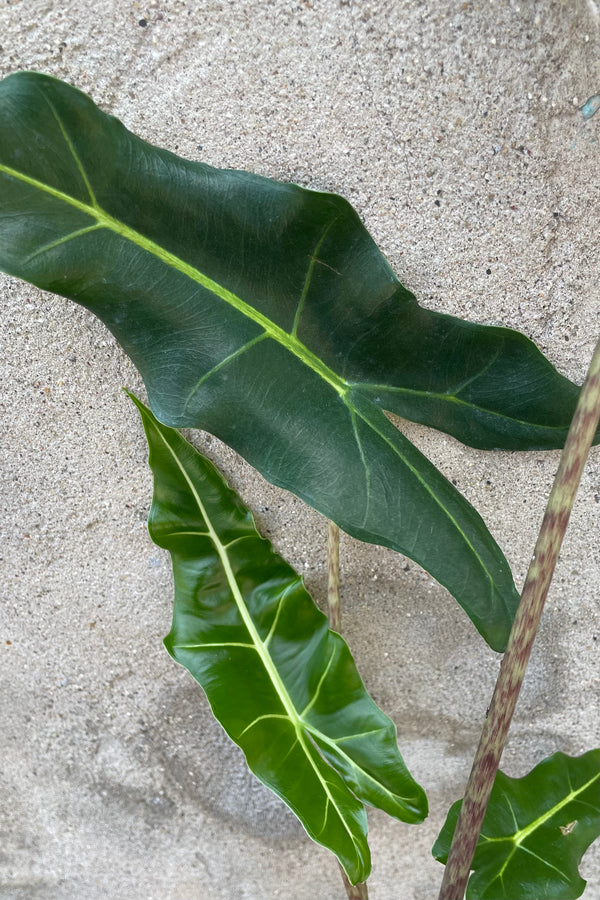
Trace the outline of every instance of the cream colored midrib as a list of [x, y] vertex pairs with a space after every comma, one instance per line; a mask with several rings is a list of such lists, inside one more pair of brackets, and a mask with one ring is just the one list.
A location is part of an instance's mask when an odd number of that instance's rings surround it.
[[330, 368], [292, 334], [287, 332], [258, 310], [224, 287], [197, 269], [163, 247], [108, 214], [96, 203], [88, 204], [1, 163], [0, 171], [54, 197], [96, 220], [99, 226], [106, 228], [156, 257], [166, 264], [214, 294], [261, 327], [268, 336], [279, 343], [332, 386], [338, 395], [343, 397], [349, 389], [349, 384]]
[[[287, 588], [279, 602], [274, 622], [265, 641], [261, 639], [248, 612], [229, 562], [227, 551], [234, 541], [226, 545], [222, 544], [212, 526], [205, 508], [192, 482], [172, 447], [157, 428], [163, 441], [176, 461], [191, 490], [209, 530], [198, 534], [210, 538], [215, 546], [226, 572], [227, 579], [234, 594], [239, 611], [252, 638], [253, 644], [244, 644], [236, 642], [202, 645], [177, 645], [184, 649], [192, 649], [204, 647], [231, 646], [253, 648], [257, 650], [265, 667], [278, 692], [288, 718], [291, 719], [299, 739], [304, 729], [310, 734], [330, 747], [356, 771], [377, 786], [379, 790], [397, 803], [407, 799], [396, 793], [391, 791], [367, 771], [356, 763], [336, 742], [306, 721], [305, 717], [317, 700], [322, 686], [336, 657], [336, 646], [332, 646], [332, 651], [311, 699], [301, 713], [297, 712], [296, 708], [280, 678], [267, 649], [267, 644], [271, 639], [287, 592], [297, 585], [296, 581]], [[178, 531], [171, 534], [180, 535], [193, 535], [199, 532]], [[269, 715], [253, 720], [244, 730], [243, 734], [257, 722]], [[347, 735], [348, 740], [362, 735]], [[301, 742], [306, 753], [304, 741]]]
[[154, 429], [168, 450], [185, 480], [207, 527], [208, 532], [202, 532], [202, 536], [209, 536], [216, 549], [239, 612], [264, 666], [267, 671], [287, 714], [297, 730], [300, 726], [300, 719], [291, 699], [255, 626], [250, 615], [231, 566], [226, 547], [220, 540], [193, 482], [175, 451], [160, 429]]
[[[230, 564], [226, 548], [219, 539], [196, 488], [177, 454], [160, 429], [154, 428], [156, 432], [170, 453], [186, 482], [197, 504], [218, 554], [239, 612], [271, 681], [282, 703], [283, 707], [295, 730], [297, 738], [329, 802], [331, 803], [351, 840], [356, 847], [357, 840], [329, 789], [326, 781], [319, 771], [308, 748], [302, 722], [269, 654], [252, 620]], [[327, 806], [326, 808], [324, 828], [327, 820]]]
[[[508, 416], [502, 413], [477, 406], [459, 397], [457, 391], [450, 393], [429, 392], [398, 386], [383, 385], [364, 382], [349, 383], [327, 366], [301, 342], [296, 337], [299, 313], [302, 309], [306, 285], [295, 317], [292, 332], [287, 332], [242, 299], [148, 238], [108, 214], [98, 205], [86, 174], [60, 121], [57, 117], [62, 132], [93, 201], [90, 205], [1, 163], [0, 171], [50, 195], [68, 204], [95, 219], [98, 224], [90, 228], [104, 227], [120, 235], [163, 261], [215, 294], [261, 326], [269, 337], [277, 341], [329, 383], [343, 399], [351, 387], [372, 391], [382, 391], [424, 397], [435, 400], [441, 400], [481, 411], [488, 415], [510, 420], [517, 424], [530, 425], [527, 421]], [[314, 267], [316, 253], [333, 222], [325, 230], [311, 258], [308, 281]], [[71, 237], [70, 235], [41, 249], [47, 250]], [[561, 430], [564, 426], [543, 426], [548, 430]], [[82, 229], [78, 234], [91, 229]], [[474, 378], [480, 377], [480, 372]]]
[[[564, 807], [587, 789], [600, 778], [600, 774], [595, 775], [577, 790], [572, 790], [568, 795], [523, 829], [517, 829], [513, 836], [507, 835], [493, 838], [481, 835], [486, 843], [503, 842], [510, 841], [513, 845], [503, 865], [493, 880], [500, 879], [501, 882], [505, 872], [511, 860], [518, 850], [529, 853], [546, 864], [551, 868], [557, 868], [540, 857], [528, 848], [521, 846], [524, 840]], [[509, 798], [507, 798], [515, 823], [518, 826]], [[565, 874], [557, 869], [561, 874]]]
[[524, 829], [520, 829], [517, 841], [519, 844], [523, 842], [529, 834], [536, 830], [561, 809], [590, 787], [596, 781], [600, 779], [600, 774], [596, 774], [590, 780], [576, 790], [571, 789], [570, 794]]
[[[520, 829], [518, 827], [514, 834], [493, 838], [482, 835], [486, 842], [500, 842], [510, 840], [515, 844], [515, 849], [533, 832], [539, 828], [547, 821], [559, 812], [565, 806], [590, 787], [596, 781], [600, 779], [600, 773], [590, 778], [586, 783], [576, 790], [571, 789], [571, 792], [543, 814], [524, 828]], [[517, 825], [516, 818], [513, 811], [513, 817]]]
[[[47, 250], [92, 228], [104, 227], [120, 235], [158, 258], [216, 295], [262, 327], [267, 335], [277, 341], [330, 384], [343, 399], [351, 387], [369, 391], [382, 391], [438, 399], [475, 409], [480, 409], [488, 415], [509, 419], [519, 424], [530, 424], [524, 421], [482, 408], [463, 400], [456, 393], [441, 393], [417, 390], [399, 386], [382, 385], [369, 382], [349, 383], [331, 369], [296, 338], [298, 316], [302, 309], [306, 284], [296, 315], [291, 333], [285, 331], [258, 310], [177, 256], [108, 214], [98, 205], [86, 176], [85, 183], [94, 202], [88, 204], [1, 163], [0, 171], [50, 195], [62, 201], [95, 219], [97, 224], [46, 246], [41, 250]], [[322, 236], [311, 258], [311, 267], [314, 267], [315, 255], [329, 230], [333, 221]], [[85, 173], [71, 145], [68, 144], [83, 178]], [[544, 426], [550, 430], [558, 430], [561, 426]]]

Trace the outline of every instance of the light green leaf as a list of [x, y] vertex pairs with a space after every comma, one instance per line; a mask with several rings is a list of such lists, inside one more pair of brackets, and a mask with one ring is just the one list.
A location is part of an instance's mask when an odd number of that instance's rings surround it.
[[0, 83], [0, 269], [85, 305], [105, 322], [142, 373], [153, 412], [168, 425], [206, 428], [240, 453], [269, 480], [292, 491], [355, 537], [394, 548], [412, 558], [449, 589], [493, 648], [503, 650], [518, 600], [509, 566], [478, 514], [386, 417], [385, 410], [440, 428], [475, 446], [524, 448], [561, 446], [579, 393], [523, 336], [505, 329], [478, 326], [422, 309], [395, 276], [349, 204], [340, 197], [183, 160], [138, 139], [79, 91], [47, 76], [19, 72]]
[[[544, 760], [522, 779], [510, 778], [501, 772], [497, 774], [473, 862], [473, 872], [467, 885], [466, 900], [572, 900], [581, 896], [587, 883], [579, 875], [578, 866], [587, 848], [600, 835], [600, 750], [594, 749], [575, 759], [559, 752]], [[437, 860], [446, 863], [462, 800], [452, 806], [432, 851]]]
[[341, 637], [328, 629], [326, 617], [316, 607], [298, 575], [257, 532], [251, 515], [210, 462], [194, 450], [177, 431], [160, 424], [148, 409], [130, 394], [140, 411], [150, 448], [150, 462], [154, 475], [154, 495], [148, 525], [153, 541], [171, 552], [175, 583], [175, 601], [172, 630], [165, 641], [168, 650], [204, 688], [216, 718], [244, 752], [250, 769], [295, 812], [311, 838], [335, 852], [353, 883], [366, 880], [370, 866], [364, 801], [406, 822], [419, 822], [428, 814], [425, 793], [411, 777], [397, 748], [395, 724], [373, 703], [363, 685], [347, 645]]

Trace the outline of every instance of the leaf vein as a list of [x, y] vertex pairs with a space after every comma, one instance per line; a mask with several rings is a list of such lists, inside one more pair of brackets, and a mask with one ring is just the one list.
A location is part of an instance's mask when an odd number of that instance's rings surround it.
[[64, 236], [39, 248], [28, 256], [23, 259], [24, 263], [26, 264], [32, 261], [36, 257], [89, 232], [101, 229], [103, 226], [98, 223], [79, 229]]
[[70, 152], [75, 162], [83, 180], [90, 197], [93, 207], [98, 208], [98, 204], [86, 172], [72, 141], [62, 120], [53, 104], [45, 94], [42, 94], [47, 104], [50, 108], [55, 118]]
[[[445, 401], [484, 413], [489, 416], [503, 419], [519, 425], [531, 426], [531, 422], [482, 406], [464, 400], [454, 394], [442, 393], [397, 386], [377, 384], [369, 382], [353, 382], [352, 387], [365, 392], [375, 391], [398, 394], [404, 394], [422, 398]], [[550, 431], [564, 431], [564, 426], [555, 426], [543, 424], [544, 429]]]
[[365, 527], [368, 520], [371, 496], [371, 474], [362, 443], [358, 430], [356, 414], [356, 410], [347, 402], [346, 404], [350, 414], [354, 437], [358, 448], [365, 479], [365, 510], [362, 521], [361, 527]]
[[237, 359], [245, 352], [258, 343], [264, 340], [268, 337], [267, 333], [263, 332], [252, 339], [222, 360], [208, 371], [204, 373], [190, 391], [185, 401], [184, 409], [187, 410], [193, 398], [202, 385], [210, 378], [216, 374], [222, 369]]
[[311, 699], [300, 714], [300, 719], [305, 727], [311, 727], [303, 721], [305, 716], [312, 708], [317, 701], [324, 683], [329, 673], [332, 664], [336, 655], [336, 646], [333, 642], [331, 653], [327, 664], [322, 673]]
[[294, 320], [291, 332], [291, 336], [296, 338], [299, 324], [302, 315], [312, 279], [315, 265], [317, 261], [317, 255], [327, 235], [339, 217], [334, 217], [326, 226], [316, 244], [311, 256], [302, 291], [295, 314]]

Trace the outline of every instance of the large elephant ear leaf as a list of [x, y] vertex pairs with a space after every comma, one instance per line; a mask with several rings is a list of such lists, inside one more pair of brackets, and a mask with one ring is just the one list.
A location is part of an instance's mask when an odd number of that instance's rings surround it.
[[451, 591], [493, 649], [504, 650], [518, 598], [507, 562], [479, 516], [443, 476], [387, 420], [385, 410], [442, 429], [477, 447], [524, 448], [562, 446], [578, 394], [525, 337], [509, 330], [479, 326], [424, 310], [399, 282], [350, 205], [340, 197], [239, 172], [189, 162], [141, 141], [77, 90], [45, 75], [18, 72], [0, 83], [0, 269], [83, 304], [103, 320], [138, 367], [146, 384], [151, 408], [166, 425], [204, 428], [227, 442], [272, 482], [292, 491], [353, 536], [399, 550], [421, 565]]
[[[579, 874], [578, 866], [587, 848], [600, 834], [600, 750], [596, 749], [576, 758], [558, 752], [538, 765], [523, 778], [510, 778], [501, 772], [497, 774], [472, 865], [473, 869], [466, 892], [466, 900], [573, 900], [583, 893], [586, 883]], [[462, 800], [452, 806], [432, 851], [437, 860], [446, 863]]]
[[257, 532], [251, 514], [209, 461], [200, 455], [177, 431], [161, 424], [141, 402], [132, 397], [140, 411], [150, 449], [150, 464], [154, 474], [154, 494], [149, 520], [151, 539], [171, 552], [176, 589], [172, 629], [165, 641], [168, 650], [204, 688], [214, 714], [231, 738], [242, 748], [251, 771], [294, 811], [310, 836], [336, 854], [353, 884], [367, 879], [370, 864], [364, 801], [406, 822], [421, 822], [428, 812], [425, 794], [409, 773], [397, 748], [395, 725], [368, 696], [345, 641], [328, 628], [327, 621], [305, 589], [301, 578]]

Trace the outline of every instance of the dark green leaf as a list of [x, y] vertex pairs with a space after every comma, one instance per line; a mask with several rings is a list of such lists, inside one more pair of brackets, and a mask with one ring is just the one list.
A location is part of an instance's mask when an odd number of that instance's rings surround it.
[[478, 326], [424, 310], [398, 281], [350, 205], [340, 197], [183, 160], [141, 141], [77, 90], [47, 76], [18, 72], [0, 84], [0, 269], [80, 302], [102, 318], [140, 369], [154, 413], [168, 425], [201, 427], [225, 440], [272, 482], [296, 493], [354, 537], [392, 547], [417, 561], [452, 592], [493, 648], [503, 650], [518, 598], [507, 562], [477, 513], [423, 456], [388, 422], [384, 409], [442, 429], [477, 447], [549, 447], [562, 445], [578, 393], [522, 335], [503, 329]]
[[[579, 876], [578, 865], [587, 848], [600, 835], [600, 750], [595, 749], [575, 759], [559, 752], [543, 761], [524, 777], [519, 779], [510, 778], [501, 772], [497, 774], [473, 862], [473, 870], [466, 893], [467, 900], [572, 900], [581, 896], [587, 883]], [[452, 806], [432, 852], [437, 860], [446, 863], [462, 800]]]
[[397, 748], [395, 724], [372, 702], [363, 685], [347, 645], [341, 637], [328, 629], [326, 617], [316, 607], [297, 574], [257, 532], [251, 515], [210, 462], [195, 451], [177, 431], [160, 424], [145, 406], [132, 396], [141, 413], [150, 449], [150, 462], [154, 475], [154, 495], [148, 525], [153, 541], [171, 552], [175, 583], [173, 627], [165, 642], [169, 651], [204, 688], [216, 718], [244, 752], [250, 769], [289, 805], [314, 840], [335, 852], [353, 883], [366, 880], [370, 866], [363, 801], [407, 822], [421, 822], [428, 812], [425, 793], [411, 777]]

